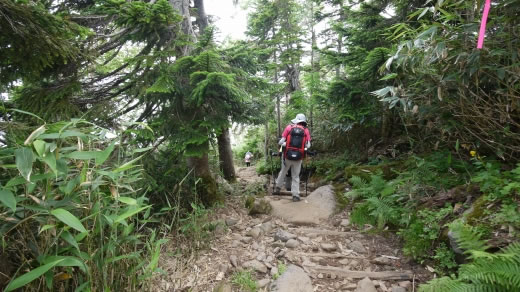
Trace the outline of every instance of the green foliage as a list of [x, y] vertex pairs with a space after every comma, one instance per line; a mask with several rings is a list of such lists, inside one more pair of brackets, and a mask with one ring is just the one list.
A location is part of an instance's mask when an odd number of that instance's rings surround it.
[[420, 286], [419, 291], [423, 292], [434, 291], [520, 291], [520, 244], [514, 243], [494, 254], [486, 251], [488, 248], [485, 241], [481, 240], [480, 235], [472, 228], [457, 221], [450, 225], [450, 227], [456, 236], [458, 245], [464, 249], [466, 253], [470, 255], [471, 263], [463, 264], [459, 269], [458, 276], [453, 278], [445, 277], [435, 279], [426, 284]]
[[[0, 229], [4, 250], [18, 270], [12, 277], [7, 292], [23, 286], [25, 291], [31, 291], [44, 287], [50, 291], [55, 287], [82, 287], [80, 291], [109, 289], [120, 290], [135, 290], [146, 284], [146, 280], [157, 272], [158, 251], [165, 240], [158, 238], [150, 229], [152, 222], [158, 222], [151, 210], [144, 190], [137, 187], [142, 177], [142, 169], [135, 164], [141, 157], [139, 152], [123, 145], [120, 136], [111, 141], [106, 138], [107, 131], [83, 120], [73, 120], [67, 123], [48, 124], [36, 129], [23, 144], [1, 149], [0, 160], [14, 166], [0, 176], [0, 193], [8, 196], [0, 200], [0, 207], [4, 213]], [[65, 283], [55, 280], [57, 274], [64, 274], [73, 280]], [[142, 234], [150, 234], [145, 239]]]
[[204, 247], [208, 244], [210, 239], [212, 226], [209, 222], [208, 217], [211, 210], [205, 209], [203, 205], [198, 205], [194, 203], [191, 203], [192, 210], [184, 217], [180, 219], [180, 224], [179, 229], [180, 233], [187, 237], [191, 241], [195, 244], [193, 246], [196, 250]]
[[411, 219], [411, 223], [405, 228], [400, 230], [398, 234], [403, 237], [405, 243], [403, 249], [404, 253], [416, 259], [421, 260], [433, 255], [430, 253], [435, 243], [438, 239], [442, 230], [443, 224], [452, 213], [453, 209], [452, 207], [448, 205], [438, 210], [423, 209], [418, 212], [416, 216]]
[[455, 256], [454, 252], [443, 243], [442, 243], [435, 249], [435, 253], [432, 257], [435, 261], [435, 267], [436, 271], [440, 276], [445, 275], [450, 272], [457, 267], [457, 263], [455, 261]]
[[[430, 3], [410, 15], [411, 22], [396, 25], [393, 33], [399, 42], [394, 54], [386, 62], [384, 71], [397, 74], [392, 85], [385, 90], [373, 92], [382, 100], [399, 108], [402, 112], [403, 121], [410, 126], [407, 131], [418, 140], [423, 141], [428, 140], [429, 145], [442, 141], [454, 144], [458, 140], [465, 143], [479, 145], [481, 150], [495, 154], [503, 159], [517, 157], [519, 135], [509, 126], [520, 118], [515, 114], [507, 116], [502, 108], [513, 101], [514, 97], [518, 95], [518, 82], [513, 76], [518, 73], [506, 73], [512, 65], [514, 72], [518, 71], [518, 58], [518, 53], [509, 49], [520, 45], [518, 38], [511, 38], [511, 31], [520, 24], [515, 11], [520, 7], [517, 0], [506, 2], [497, 2], [489, 16], [488, 32], [494, 32], [486, 35], [484, 48], [480, 50], [475, 48], [479, 27], [480, 18], [475, 16], [481, 14], [483, 1], [464, 1], [460, 2], [440, 1]], [[498, 110], [495, 114], [490, 115], [485, 108], [491, 104]]]
[[275, 280], [277, 280], [287, 269], [287, 267], [285, 263], [279, 261], [277, 266], [278, 270], [278, 272], [271, 277]]
[[236, 272], [232, 275], [232, 283], [238, 286], [241, 290], [242, 291], [247, 291], [254, 292], [258, 290], [257, 284], [255, 279], [251, 271], [245, 270], [241, 270]]
[[78, 42], [85, 39], [90, 33], [87, 29], [71, 21], [68, 14], [51, 13], [42, 1], [22, 1], [0, 0], [0, 29], [2, 33], [0, 37], [0, 53], [2, 57], [0, 61], [0, 88], [19, 79], [30, 80], [37, 80], [48, 77], [59, 68], [65, 67], [82, 56]]
[[352, 212], [352, 222], [359, 225], [367, 223], [376, 224], [378, 229], [383, 229], [387, 223], [397, 225], [401, 217], [402, 211], [399, 202], [403, 199], [396, 191], [398, 181], [385, 181], [381, 175], [371, 175], [369, 183], [357, 176], [353, 176], [350, 180], [352, 184], [353, 190], [344, 194], [348, 199], [355, 200], [363, 199], [363, 201], [355, 206]]

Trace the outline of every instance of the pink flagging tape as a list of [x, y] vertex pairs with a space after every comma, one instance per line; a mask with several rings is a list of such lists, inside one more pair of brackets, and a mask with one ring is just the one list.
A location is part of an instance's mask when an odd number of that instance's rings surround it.
[[485, 32], [486, 28], [487, 20], [490, 8], [490, 0], [486, 0], [485, 4], [482, 18], [481, 23], [478, 39], [477, 47], [478, 49], [482, 49], [485, 36]]

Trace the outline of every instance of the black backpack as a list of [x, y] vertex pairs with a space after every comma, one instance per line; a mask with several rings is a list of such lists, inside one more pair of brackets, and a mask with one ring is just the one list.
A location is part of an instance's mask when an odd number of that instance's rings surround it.
[[299, 160], [303, 159], [305, 151], [305, 128], [300, 125], [293, 125], [289, 134], [287, 138], [285, 154], [286, 159], [291, 160]]

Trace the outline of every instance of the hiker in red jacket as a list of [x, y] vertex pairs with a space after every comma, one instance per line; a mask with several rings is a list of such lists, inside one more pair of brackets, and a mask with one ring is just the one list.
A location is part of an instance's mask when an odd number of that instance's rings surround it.
[[276, 181], [276, 186], [274, 194], [279, 194], [286, 174], [289, 169], [291, 169], [292, 184], [291, 186], [292, 198], [295, 202], [300, 201], [299, 190], [299, 176], [303, 159], [306, 151], [310, 146], [311, 137], [307, 125], [305, 114], [297, 114], [295, 119], [291, 120], [292, 124], [288, 125], [285, 129], [278, 144], [284, 146], [282, 169], [281, 170]]

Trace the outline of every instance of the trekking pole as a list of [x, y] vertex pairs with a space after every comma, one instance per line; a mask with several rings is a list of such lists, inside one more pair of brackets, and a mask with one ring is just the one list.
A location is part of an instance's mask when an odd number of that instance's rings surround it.
[[[308, 181], [312, 173], [312, 167], [310, 167], [308, 171], [310, 172], [308, 173], [306, 173], [305, 187], [306, 197], [308, 194]], [[313, 152], [309, 151], [307, 152], [309, 156], [313, 156], [316, 155], [316, 152]], [[306, 158], [307, 160], [307, 157]]]
[[271, 167], [271, 175], [272, 175], [271, 177], [273, 181], [272, 188], [272, 193], [274, 193], [275, 185], [274, 173], [273, 164], [273, 158], [272, 158], [274, 154], [271, 149], [270, 157]]

